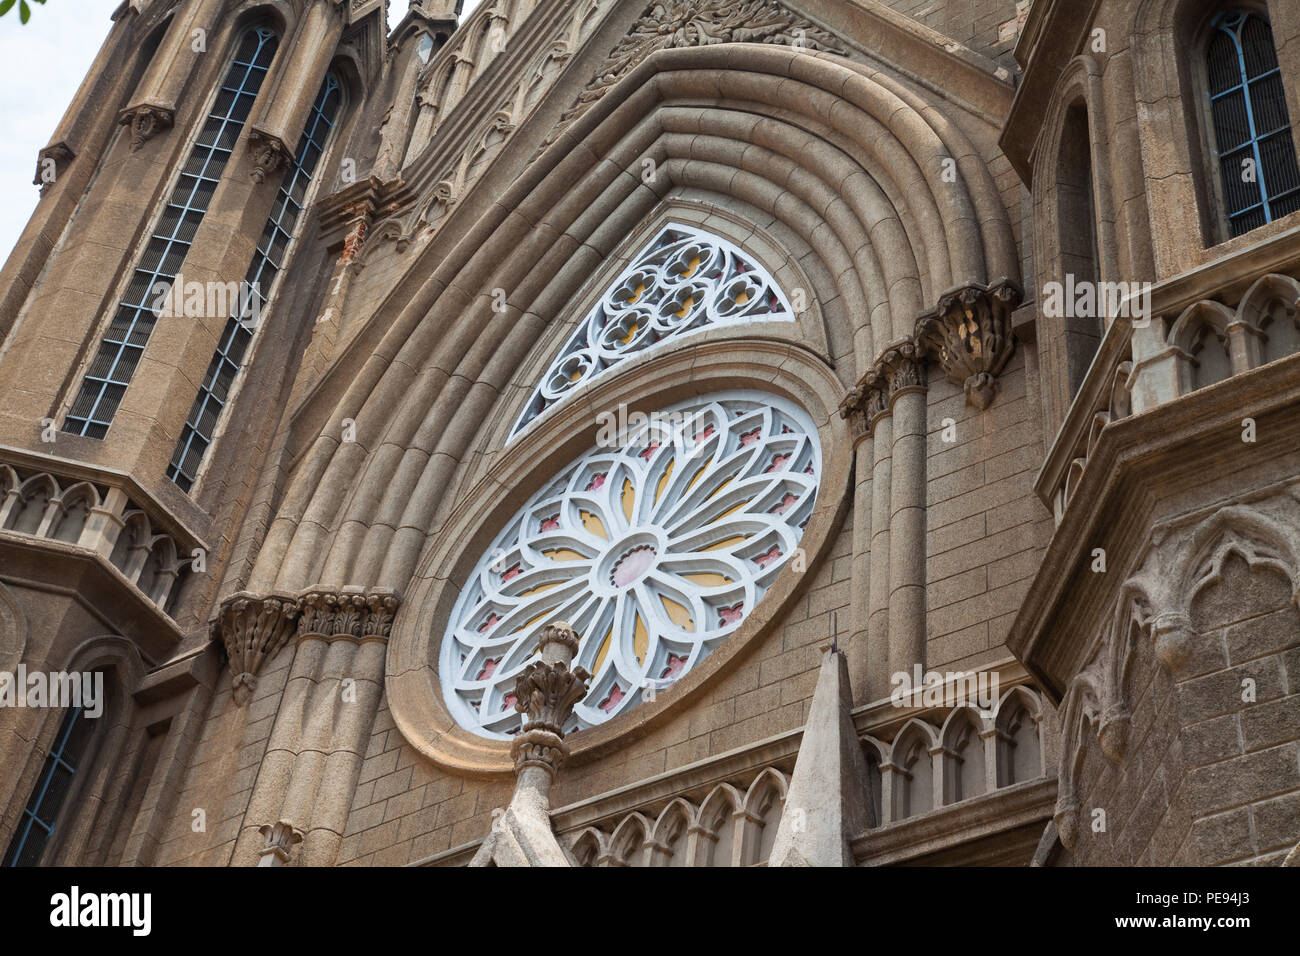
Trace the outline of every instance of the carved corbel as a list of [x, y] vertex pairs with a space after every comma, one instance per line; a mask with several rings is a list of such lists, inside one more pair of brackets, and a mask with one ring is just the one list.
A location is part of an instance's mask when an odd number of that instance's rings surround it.
[[264, 183], [267, 177], [288, 166], [292, 159], [292, 152], [279, 137], [254, 127], [250, 128], [248, 142], [253, 164], [251, 177], [255, 183]]
[[296, 627], [300, 609], [297, 599], [289, 594], [275, 593], [263, 596], [241, 592], [222, 602], [216, 618], [210, 623], [210, 632], [214, 640], [218, 640], [224, 645], [230, 666], [235, 704], [242, 706], [256, 687], [258, 675], [265, 661], [271, 658], [289, 639]]
[[33, 184], [39, 186], [42, 195], [53, 185], [75, 158], [75, 153], [65, 142], [61, 141], [43, 148], [38, 155], [38, 162]]
[[982, 410], [990, 407], [996, 392], [996, 378], [1014, 352], [1012, 314], [1021, 301], [1022, 292], [1014, 282], [1004, 278], [988, 286], [970, 285], [953, 290], [942, 296], [934, 313], [923, 316], [917, 322], [914, 335], [921, 347], [941, 364], [949, 381], [963, 387], [969, 403]]
[[258, 831], [264, 836], [265, 842], [259, 853], [258, 867], [286, 866], [293, 847], [303, 841], [303, 833], [288, 822], [282, 820], [272, 825], [263, 825]]
[[131, 141], [130, 148], [132, 152], [136, 151], [156, 135], [172, 127], [174, 120], [174, 113], [171, 109], [149, 104], [140, 104], [121, 111], [118, 116], [119, 125], [129, 126], [131, 133]]

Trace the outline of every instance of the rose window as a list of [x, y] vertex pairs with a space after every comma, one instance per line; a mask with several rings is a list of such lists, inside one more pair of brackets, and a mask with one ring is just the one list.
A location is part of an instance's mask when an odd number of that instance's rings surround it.
[[735, 245], [707, 232], [673, 223], [662, 230], [634, 259], [574, 332], [546, 371], [512, 431], [512, 437], [552, 406], [625, 359], [672, 338], [714, 327], [758, 321], [794, 321], [794, 311], [771, 276], [753, 259]]
[[576, 661], [593, 674], [588, 696], [575, 707], [569, 730], [591, 727], [629, 709], [678, 680], [739, 627], [793, 556], [814, 506], [822, 465], [816, 430], [805, 412], [781, 398], [752, 392], [729, 392], [683, 402], [653, 416], [631, 413], [603, 423], [598, 444], [527, 501], [480, 559], [455, 605], [441, 652], [440, 673], [445, 699], [457, 723], [483, 736], [505, 738], [522, 727], [513, 694], [516, 675], [538, 654], [537, 639], [545, 623], [561, 619], [571, 624], [582, 640]]

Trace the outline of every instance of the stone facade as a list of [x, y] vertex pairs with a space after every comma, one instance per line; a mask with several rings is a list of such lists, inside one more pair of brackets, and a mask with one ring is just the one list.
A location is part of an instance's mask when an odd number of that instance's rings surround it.
[[[452, 0], [417, 0], [392, 31], [381, 1], [142, 0], [119, 9], [94, 67], [39, 159], [40, 205], [0, 275], [0, 672], [103, 674], [102, 715], [60, 706], [1, 707], [0, 841], [8, 862], [121, 865], [1098, 865], [1283, 864], [1300, 840], [1300, 224], [1287, 193], [1300, 106], [1300, 17], [1283, 2], [996, 0], [486, 0], [466, 16]], [[1236, 180], [1224, 180], [1207, 62], [1228, 32], [1273, 53], [1270, 152], [1253, 147], [1263, 212], [1243, 211]], [[687, 405], [702, 412], [664, 439], [625, 423]], [[182, 315], [144, 304], [145, 291], [181, 284]], [[33, 801], [63, 764], [74, 769], [57, 807]], [[247, 276], [259, 299], [211, 304]]]

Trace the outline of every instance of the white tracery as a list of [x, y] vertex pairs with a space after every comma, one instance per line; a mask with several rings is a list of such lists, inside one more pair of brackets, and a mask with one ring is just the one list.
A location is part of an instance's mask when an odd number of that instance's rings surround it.
[[440, 675], [446, 703], [459, 724], [481, 735], [502, 738], [521, 727], [512, 695], [516, 675], [535, 656], [537, 635], [548, 620], [568, 620], [582, 639], [576, 661], [594, 674], [587, 697], [576, 706], [569, 730], [598, 725], [678, 680], [741, 625], [794, 552], [814, 506], [821, 470], [821, 452], [814, 424], [802, 410], [784, 399], [762, 393], [732, 391], [689, 400], [649, 418], [633, 415], [611, 446], [591, 449], [528, 500], [477, 563], [456, 604], [440, 652]]
[[544, 412], [629, 357], [665, 341], [713, 327], [764, 321], [794, 321], [794, 311], [775, 281], [755, 259], [727, 240], [691, 226], [668, 224], [650, 241], [604, 294], [547, 368], [511, 433], [512, 438]]

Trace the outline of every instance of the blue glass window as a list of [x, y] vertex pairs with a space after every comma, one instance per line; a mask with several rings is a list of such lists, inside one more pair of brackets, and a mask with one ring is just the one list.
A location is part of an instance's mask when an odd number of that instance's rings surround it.
[[4, 858], [3, 867], [38, 865], [53, 833], [56, 820], [71, 787], [73, 779], [82, 762], [96, 721], [84, 716], [81, 707], [69, 709], [63, 720], [30, 798], [20, 817], [17, 829]]
[[285, 261], [316, 168], [324, 152], [328, 136], [336, 120], [343, 92], [336, 76], [328, 74], [313, 105], [291, 165], [285, 172], [277, 197], [246, 275], [241, 310], [227, 321], [170, 462], [167, 474], [182, 490], [190, 491], [256, 329], [257, 320], [269, 299], [276, 278]]
[[1271, 28], [1266, 18], [1243, 11], [1221, 14], [1213, 24], [1207, 52], [1211, 112], [1230, 235], [1236, 237], [1300, 208], [1300, 179], [1285, 94]]
[[159, 284], [169, 287], [177, 276], [275, 54], [279, 38], [269, 30], [256, 27], [244, 36], [201, 132], [183, 166], [178, 179], [149, 240], [63, 424], [64, 432], [103, 439], [155, 326]]

